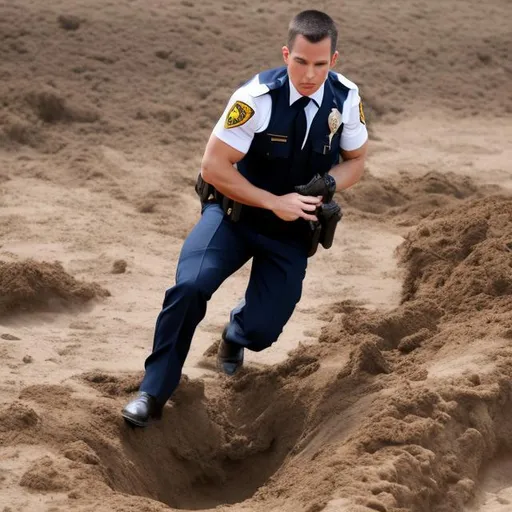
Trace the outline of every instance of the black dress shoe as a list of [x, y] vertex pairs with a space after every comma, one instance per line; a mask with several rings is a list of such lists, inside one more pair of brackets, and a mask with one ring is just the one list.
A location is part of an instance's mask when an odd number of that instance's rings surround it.
[[237, 344], [230, 343], [225, 340], [223, 335], [217, 354], [217, 365], [220, 371], [229, 376], [233, 376], [243, 365], [244, 353], [244, 347]]
[[153, 396], [145, 392], [140, 392], [137, 398], [136, 398], [127, 404], [122, 411], [123, 418], [128, 422], [139, 427], [144, 427], [148, 425], [150, 418], [160, 418], [162, 414], [162, 410], [163, 406], [159, 404]]

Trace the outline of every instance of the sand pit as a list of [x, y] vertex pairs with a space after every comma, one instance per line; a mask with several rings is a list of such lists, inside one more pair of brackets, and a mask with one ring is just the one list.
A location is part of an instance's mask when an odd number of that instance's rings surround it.
[[45, 2], [24, 0], [0, 6], [0, 358], [0, 512], [112, 512], [185, 510], [247, 512], [507, 512], [512, 510], [511, 456], [512, 452], [512, 189], [508, 2], [383, 3], [327, 2], [323, 7], [341, 23], [341, 70], [361, 86], [372, 137], [367, 173], [360, 185], [339, 195], [345, 214], [331, 251], [320, 250], [309, 266], [302, 301], [278, 343], [261, 354], [248, 353], [244, 370], [232, 380], [215, 373], [213, 350], [232, 306], [242, 297], [251, 268], [247, 265], [221, 287], [197, 331], [180, 388], [165, 407], [162, 420], [143, 430], [129, 428], [120, 418], [120, 409], [138, 388], [164, 290], [171, 284], [182, 240], [200, 215], [193, 187], [204, 145], [233, 88], [261, 68], [280, 64], [281, 33], [291, 14], [287, 2], [264, 2], [254, 7], [214, 0], [207, 2]]

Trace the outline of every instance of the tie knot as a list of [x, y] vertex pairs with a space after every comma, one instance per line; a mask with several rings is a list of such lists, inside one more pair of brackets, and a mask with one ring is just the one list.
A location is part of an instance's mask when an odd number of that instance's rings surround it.
[[295, 108], [299, 108], [303, 109], [310, 103], [311, 99], [310, 97], [306, 96], [301, 96], [293, 105], [297, 107]]

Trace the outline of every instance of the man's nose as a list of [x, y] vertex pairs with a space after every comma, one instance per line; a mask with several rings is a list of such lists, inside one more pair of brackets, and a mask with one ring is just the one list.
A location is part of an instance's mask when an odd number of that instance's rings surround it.
[[306, 79], [311, 80], [313, 79], [315, 75], [315, 71], [314, 66], [308, 66], [307, 69], [306, 75]]

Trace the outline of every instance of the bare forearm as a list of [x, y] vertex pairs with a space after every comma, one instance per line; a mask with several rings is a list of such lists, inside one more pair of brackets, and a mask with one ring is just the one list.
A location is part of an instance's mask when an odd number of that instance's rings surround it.
[[211, 184], [220, 192], [226, 196], [240, 203], [261, 208], [272, 209], [275, 203], [277, 196], [253, 185], [244, 177], [240, 173], [235, 167], [228, 162], [220, 160], [211, 159], [207, 160], [203, 160], [201, 171], [204, 180]]
[[333, 167], [329, 172], [336, 180], [336, 190], [341, 191], [350, 187], [357, 183], [362, 177], [364, 171], [365, 157], [366, 150], [362, 154], [354, 158], [348, 159]]
[[358, 182], [363, 176], [365, 159], [368, 148], [368, 144], [366, 141], [360, 148], [350, 151], [343, 150], [341, 154], [343, 161], [334, 167], [329, 172], [336, 181], [336, 191], [345, 190]]

